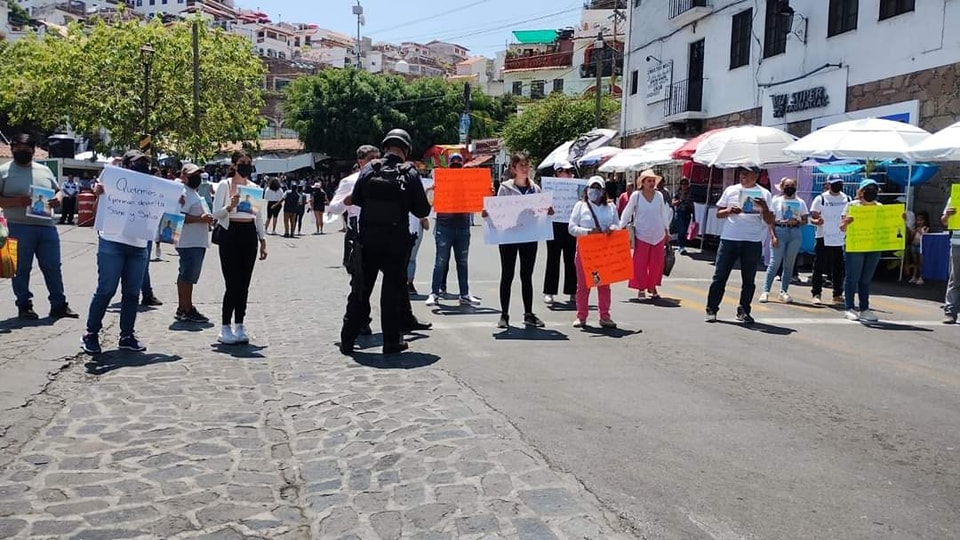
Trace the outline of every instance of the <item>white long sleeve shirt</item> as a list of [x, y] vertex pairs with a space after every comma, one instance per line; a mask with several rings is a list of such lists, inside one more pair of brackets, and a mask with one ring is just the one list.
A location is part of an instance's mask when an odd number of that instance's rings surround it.
[[649, 202], [643, 195], [642, 190], [636, 190], [629, 199], [620, 218], [620, 228], [626, 228], [632, 219], [636, 238], [646, 244], [655, 245], [663, 242], [665, 237], [668, 233], [672, 217], [670, 209], [665, 203], [662, 193], [654, 190], [653, 199]]
[[348, 217], [354, 217], [359, 218], [361, 210], [359, 206], [345, 204], [345, 198], [352, 195], [356, 183], [359, 177], [360, 173], [359, 171], [341, 180], [333, 197], [329, 205], [327, 206], [326, 211], [333, 214], [341, 214], [347, 211]]
[[[599, 220], [600, 230], [605, 232], [619, 229], [618, 218], [616, 207], [611, 203], [604, 205], [597, 205], [591, 202], [583, 201], [578, 201], [573, 208], [568, 224], [568, 230], [572, 236], [584, 236], [597, 229], [597, 222]], [[594, 219], [593, 214], [596, 213], [596, 222]], [[590, 210], [591, 206], [593, 208], [593, 213]]]

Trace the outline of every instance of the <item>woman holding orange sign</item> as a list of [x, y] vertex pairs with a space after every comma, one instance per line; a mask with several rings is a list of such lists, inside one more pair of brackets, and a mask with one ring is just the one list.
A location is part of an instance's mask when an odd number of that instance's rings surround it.
[[[589, 181], [583, 200], [577, 202], [572, 211], [568, 224], [568, 229], [571, 235], [578, 237], [594, 234], [608, 233], [619, 229], [619, 220], [616, 208], [609, 200], [605, 191], [603, 178], [599, 176], [592, 176]], [[580, 328], [585, 326], [588, 314], [590, 291], [580, 255], [579, 249], [575, 259], [578, 279], [576, 297], [577, 315], [573, 327]], [[610, 317], [611, 289], [609, 284], [597, 285], [600, 326], [604, 328], [616, 328], [616, 324]]]

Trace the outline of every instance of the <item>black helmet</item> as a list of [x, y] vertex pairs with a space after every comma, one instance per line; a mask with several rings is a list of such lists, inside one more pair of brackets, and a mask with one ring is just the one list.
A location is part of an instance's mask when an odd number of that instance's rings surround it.
[[382, 142], [382, 147], [386, 148], [389, 143], [399, 144], [404, 147], [406, 153], [409, 154], [412, 150], [412, 142], [409, 134], [404, 129], [393, 129], [387, 133]]

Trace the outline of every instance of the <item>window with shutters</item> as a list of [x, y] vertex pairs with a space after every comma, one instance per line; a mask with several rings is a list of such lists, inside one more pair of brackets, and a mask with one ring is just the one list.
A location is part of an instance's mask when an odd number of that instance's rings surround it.
[[915, 10], [915, 0], [880, 0], [880, 9], [879, 20], [891, 18], [906, 13], [911, 12]]
[[530, 97], [533, 99], [542, 99], [545, 95], [545, 80], [534, 80], [531, 84]]
[[634, 69], [631, 73], [630, 86], [630, 95], [634, 95], [638, 93], [639, 71]]
[[554, 79], [552, 85], [552, 92], [557, 93], [562, 93], [564, 89], [564, 79]]
[[828, 37], [830, 37], [857, 29], [858, 17], [858, 8], [859, 0], [830, 0], [829, 4], [828, 21]]
[[734, 15], [732, 19], [730, 61], [730, 69], [734, 69], [746, 65], [750, 64], [750, 46], [752, 27], [753, 10], [751, 8]]
[[765, 21], [763, 58], [769, 58], [784, 53], [786, 49], [786, 41], [790, 30], [789, 26], [790, 18], [779, 14], [780, 2], [773, 0], [767, 0]]
[[521, 96], [522, 94], [522, 90], [523, 86], [521, 81], [517, 81], [512, 83], [512, 94], [516, 96]]

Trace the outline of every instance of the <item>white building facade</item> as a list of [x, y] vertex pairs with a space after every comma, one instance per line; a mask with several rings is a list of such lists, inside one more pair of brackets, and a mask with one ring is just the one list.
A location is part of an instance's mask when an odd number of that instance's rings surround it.
[[664, 136], [692, 136], [708, 129], [745, 124], [776, 126], [799, 135], [844, 119], [873, 116], [897, 119], [934, 131], [960, 119], [960, 2], [953, 0], [680, 0], [647, 1], [632, 0], [621, 125], [629, 147]]

